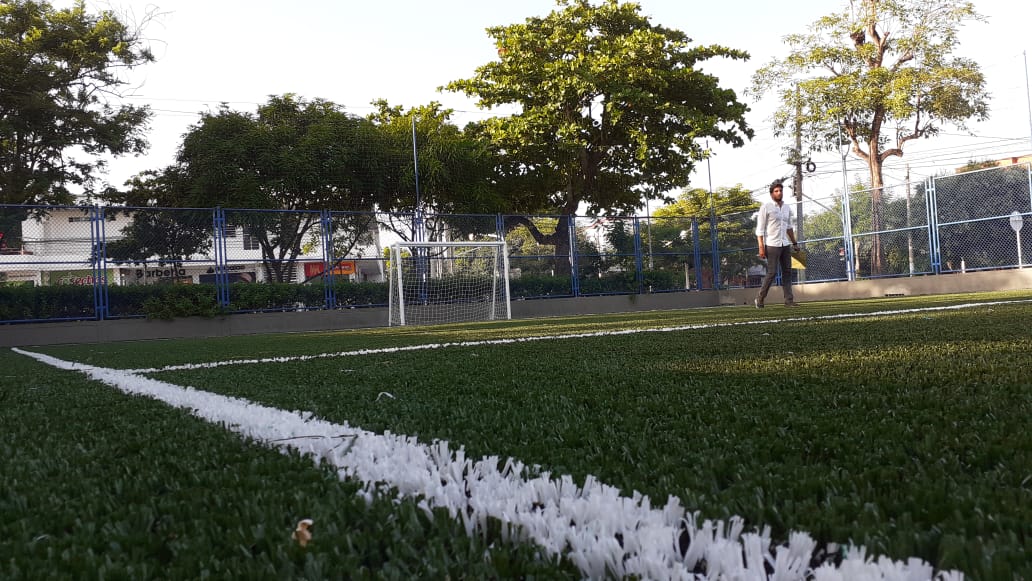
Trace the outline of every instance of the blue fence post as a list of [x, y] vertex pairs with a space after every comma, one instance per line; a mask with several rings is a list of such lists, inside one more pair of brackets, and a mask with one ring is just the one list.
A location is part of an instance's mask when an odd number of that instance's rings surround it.
[[213, 210], [213, 224], [214, 272], [217, 304], [223, 308], [228, 308], [230, 301], [229, 282], [228, 273], [226, 239], [226, 221], [224, 209], [216, 206]]
[[324, 305], [326, 309], [336, 309], [335, 288], [335, 276], [334, 272], [336, 264], [335, 250], [333, 244], [333, 230], [332, 213], [328, 210], [322, 210], [320, 215], [321, 227], [321, 242], [323, 249], [323, 271]]
[[701, 273], [702, 269], [701, 260], [702, 256], [701, 247], [701, 241], [700, 230], [697, 217], [692, 217], [691, 221], [693, 256], [695, 270], [696, 290], [702, 290], [702, 282]]
[[941, 257], [939, 243], [939, 238], [937, 212], [937, 200], [935, 182], [935, 177], [929, 177], [926, 182], [926, 204], [929, 244], [929, 256], [931, 263], [933, 273], [937, 275], [941, 274]]
[[850, 191], [844, 182], [844, 188], [842, 196], [842, 203], [843, 211], [842, 213], [844, 256], [846, 263], [846, 273], [847, 281], [854, 281], [856, 277], [852, 230], [851, 205], [851, 196]]
[[90, 207], [91, 243], [92, 252], [91, 263], [93, 278], [93, 286], [95, 317], [98, 321], [107, 319], [109, 303], [106, 254], [105, 212], [99, 207], [95, 205]]
[[711, 214], [710, 218], [711, 228], [711, 243], [713, 279], [713, 286], [714, 290], [719, 290], [720, 286], [720, 253], [718, 232], [717, 225], [717, 218], [711, 203]]
[[[569, 257], [570, 262], [571, 290], [574, 297], [580, 296], [578, 265], [578, 260], [576, 244], [576, 237], [575, 233], [576, 219], [574, 215], [565, 216], [568, 225]], [[564, 218], [560, 216], [560, 221]]]
[[635, 264], [637, 288], [637, 293], [641, 295], [644, 291], [644, 272], [641, 237], [640, 218], [636, 216], [633, 219], [634, 243]]

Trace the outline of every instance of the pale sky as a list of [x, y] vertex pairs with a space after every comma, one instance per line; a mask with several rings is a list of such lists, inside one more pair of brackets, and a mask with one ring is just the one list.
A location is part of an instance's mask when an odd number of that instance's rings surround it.
[[[497, 57], [486, 27], [519, 23], [532, 16], [544, 16], [556, 7], [554, 0], [382, 0], [375, 2], [316, 0], [86, 0], [91, 11], [109, 7], [138, 20], [151, 11], [158, 14], [145, 30], [158, 61], [137, 70], [129, 77], [137, 88], [131, 103], [151, 105], [155, 113], [149, 133], [150, 151], [142, 157], [112, 160], [107, 181], [119, 185], [137, 172], [171, 165], [183, 133], [199, 119], [198, 111], [214, 110], [221, 101], [238, 110], [252, 110], [270, 96], [291, 92], [308, 99], [321, 98], [343, 105], [351, 113], [364, 116], [375, 98], [408, 108], [437, 100], [456, 110], [457, 124], [487, 116], [462, 94], [439, 93], [436, 87], [474, 74], [475, 68]], [[932, 175], [974, 160], [1032, 153], [1024, 51], [1032, 48], [1026, 29], [1032, 20], [1032, 3], [1010, 0], [975, 0], [975, 5], [989, 22], [968, 24], [962, 31], [959, 54], [979, 61], [993, 96], [991, 121], [969, 126], [976, 137], [953, 135], [911, 144], [904, 159], [890, 164], [885, 181], [901, 182], [908, 162], [915, 177]], [[698, 44], [718, 44], [750, 52], [752, 59], [743, 63], [713, 59], [702, 66], [748, 101], [745, 91], [754, 70], [787, 53], [781, 39], [788, 33], [803, 32], [812, 21], [843, 6], [846, 0], [744, 1], [639, 0], [642, 10], [656, 24], [684, 31]], [[752, 105], [748, 120], [757, 136], [741, 149], [718, 148], [710, 165], [713, 188], [740, 184], [755, 190], [792, 170], [780, 160], [788, 139], [774, 139], [768, 120], [776, 104], [769, 98]], [[819, 175], [842, 167], [837, 153], [813, 155], [819, 171], [803, 186], [810, 196], [832, 195], [842, 184], [841, 174]], [[706, 164], [702, 164], [691, 186], [709, 187]], [[850, 156], [850, 171], [863, 171], [863, 164]], [[57, 8], [72, 2], [55, 0]]]

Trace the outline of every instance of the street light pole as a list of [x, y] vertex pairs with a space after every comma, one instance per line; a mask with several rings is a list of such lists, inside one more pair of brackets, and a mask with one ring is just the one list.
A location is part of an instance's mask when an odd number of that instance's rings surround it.
[[419, 179], [418, 155], [416, 125], [416, 116], [414, 113], [411, 118], [412, 136], [414, 173], [415, 187], [415, 206], [414, 211], [415, 231], [413, 234], [416, 242], [423, 242], [423, 238], [422, 234], [423, 226], [422, 222], [423, 218], [422, 214], [421, 197]]

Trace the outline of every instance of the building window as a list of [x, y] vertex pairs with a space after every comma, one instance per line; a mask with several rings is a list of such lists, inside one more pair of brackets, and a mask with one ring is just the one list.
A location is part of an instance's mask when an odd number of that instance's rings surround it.
[[245, 226], [243, 229], [243, 234], [242, 241], [244, 250], [260, 250], [260, 245], [258, 237], [253, 235], [250, 228]]
[[68, 218], [68, 223], [85, 222], [90, 222], [91, 218], [87, 216], [72, 216]]

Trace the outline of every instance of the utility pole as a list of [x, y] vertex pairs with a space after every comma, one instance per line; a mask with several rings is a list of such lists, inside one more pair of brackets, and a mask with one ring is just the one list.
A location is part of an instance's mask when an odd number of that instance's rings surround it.
[[907, 231], [908, 253], [908, 259], [910, 276], [914, 276], [915, 270], [913, 236], [911, 228], [912, 223], [911, 190], [910, 166], [906, 163], [906, 221]]
[[712, 184], [712, 176], [710, 162], [710, 154], [708, 138], [705, 143], [707, 153], [706, 158], [709, 190], [710, 222], [712, 265], [713, 290], [720, 290], [720, 260], [719, 249], [718, 226], [715, 211], [715, 203]]

